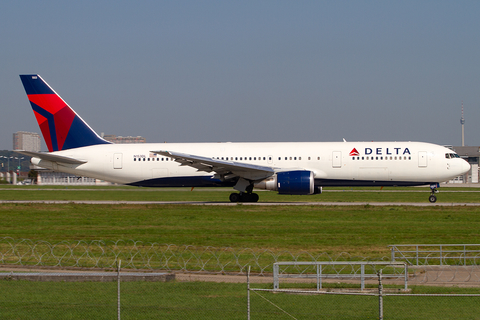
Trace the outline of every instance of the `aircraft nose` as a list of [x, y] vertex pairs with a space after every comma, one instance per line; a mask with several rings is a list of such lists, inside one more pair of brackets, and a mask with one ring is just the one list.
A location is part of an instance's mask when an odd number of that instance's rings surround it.
[[463, 173], [465, 173], [469, 171], [471, 169], [471, 165], [465, 160], [464, 159], [462, 165], [462, 169]]

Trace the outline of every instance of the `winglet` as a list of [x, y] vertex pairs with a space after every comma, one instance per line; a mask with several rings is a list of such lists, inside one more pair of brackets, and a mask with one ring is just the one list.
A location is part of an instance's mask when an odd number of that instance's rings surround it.
[[111, 143], [101, 138], [50, 86], [37, 74], [31, 74], [29, 75], [20, 75], [20, 77], [40, 128], [47, 146], [50, 152], [63, 150], [100, 144], [108, 144]]

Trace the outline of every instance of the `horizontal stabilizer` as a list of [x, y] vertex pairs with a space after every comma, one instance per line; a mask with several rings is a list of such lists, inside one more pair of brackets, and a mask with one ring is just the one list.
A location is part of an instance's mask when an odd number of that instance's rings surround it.
[[60, 163], [71, 164], [82, 164], [88, 162], [84, 160], [80, 160], [73, 158], [57, 155], [50, 153], [45, 153], [26, 151], [19, 151], [15, 150], [15, 152], [17, 152], [27, 156], [39, 158], [43, 160]]

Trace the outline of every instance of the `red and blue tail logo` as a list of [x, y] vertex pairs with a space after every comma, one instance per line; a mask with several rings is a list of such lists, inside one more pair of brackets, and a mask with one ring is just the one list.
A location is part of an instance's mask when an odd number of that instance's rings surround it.
[[47, 146], [50, 152], [99, 144], [107, 144], [109, 143], [97, 135], [75, 112], [68, 105], [39, 75], [20, 75], [21, 79]]

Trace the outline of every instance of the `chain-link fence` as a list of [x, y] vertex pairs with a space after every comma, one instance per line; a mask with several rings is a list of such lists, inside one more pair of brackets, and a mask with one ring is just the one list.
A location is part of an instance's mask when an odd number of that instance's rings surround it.
[[280, 291], [251, 289], [250, 319], [400, 319], [449, 319], [453, 320], [464, 319], [480, 319], [480, 294], [383, 294], [383, 309], [381, 314], [378, 294], [329, 292], [316, 293], [311, 291], [285, 290]]
[[277, 319], [433, 319], [478, 319], [480, 314], [480, 293], [478, 288], [415, 287], [409, 291], [393, 286], [370, 284], [362, 291], [356, 283], [326, 283], [320, 292], [313, 283], [289, 283], [288, 288], [274, 290], [271, 282], [263, 283], [257, 281], [263, 277], [249, 277], [254, 280], [248, 281], [245, 275], [239, 284], [239, 276], [205, 275], [201, 281], [185, 281], [185, 277], [174, 280], [171, 274], [162, 275], [153, 273], [119, 272], [112, 271], [99, 273], [82, 272], [40, 273], [35, 274], [15, 272], [4, 273], [0, 282], [0, 319], [7, 319]]
[[322, 319], [480, 319], [480, 291], [477, 287], [468, 289], [462, 288], [448, 289], [436, 287], [432, 288], [414, 288], [415, 291], [425, 293], [412, 293], [412, 290], [404, 290], [391, 286], [385, 289], [383, 283], [382, 269], [377, 274], [378, 282], [377, 286], [370, 286], [369, 290], [343, 286], [332, 286], [320, 290], [309, 287], [284, 289], [267, 289], [256, 286], [252, 288], [248, 281], [248, 319], [309, 319], [313, 318]]
[[103, 273], [24, 273], [12, 272], [2, 276], [0, 280], [0, 319], [153, 319], [246, 319], [246, 284], [206, 282], [188, 282], [174, 281], [170, 278], [157, 275], [134, 273], [121, 273], [117, 279], [117, 272]]

